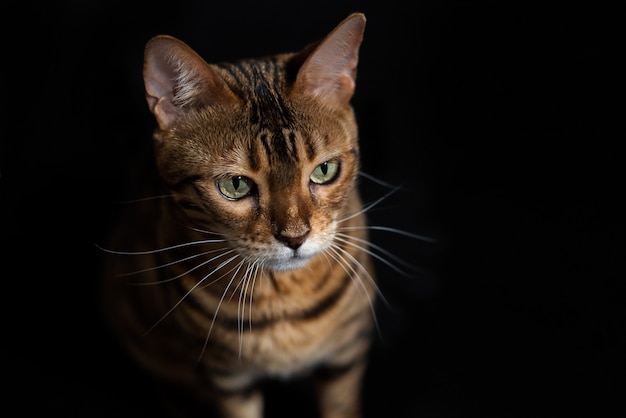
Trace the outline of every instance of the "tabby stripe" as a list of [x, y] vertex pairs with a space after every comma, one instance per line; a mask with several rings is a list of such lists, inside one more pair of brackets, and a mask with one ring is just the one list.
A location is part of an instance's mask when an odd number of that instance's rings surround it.
[[[250, 318], [246, 318], [245, 322], [253, 331], [257, 330], [261, 330], [274, 325], [282, 321], [303, 321], [315, 319], [334, 306], [345, 292], [352, 280], [349, 276], [345, 276], [339, 287], [338, 287], [329, 295], [307, 310], [279, 317], [259, 319], [250, 321]], [[199, 312], [209, 318], [213, 318], [215, 312], [207, 310], [205, 306], [199, 303], [192, 293], [185, 298], [185, 304], [186, 308]], [[222, 315], [217, 315], [215, 321], [224, 327], [238, 330], [241, 325], [241, 318], [229, 318]], [[182, 285], [181, 281], [177, 280], [174, 283], [181, 295], [187, 294], [188, 289]]]
[[[293, 119], [283, 99], [283, 95], [277, 92], [276, 88], [270, 89], [269, 86], [271, 85], [276, 87], [280, 87], [282, 83], [279, 77], [279, 71], [276, 71], [276, 61], [274, 58], [273, 60], [267, 61], [262, 64], [265, 71], [259, 71], [258, 67], [255, 67], [255, 72], [258, 76], [258, 79], [263, 79], [263, 84], [269, 97], [271, 96], [273, 104], [280, 111], [276, 114], [282, 117], [282, 125], [287, 128], [291, 129], [294, 125]], [[273, 79], [271, 83], [269, 81], [265, 76], [265, 74], [273, 74]]]
[[260, 164], [257, 152], [257, 148], [253, 145], [255, 144], [251, 142], [250, 144], [249, 142], [248, 153], [248, 158], [251, 169], [255, 171], [258, 171]]
[[295, 134], [294, 132], [290, 132], [288, 136], [287, 150], [289, 154], [293, 159], [295, 162], [299, 161], [299, 158], [296, 149], [296, 145]]
[[303, 138], [305, 140], [306, 146], [306, 153], [308, 161], [312, 161], [315, 155], [315, 147], [311, 137], [308, 135], [304, 135]]
[[[223, 377], [229, 377], [237, 375], [241, 372], [231, 367], [231, 362], [239, 357], [240, 353], [238, 348], [220, 343], [219, 341], [211, 342], [211, 351], [213, 355], [213, 361], [209, 367], [212, 375]], [[352, 368], [360, 363], [361, 358], [358, 358], [352, 362], [342, 365], [328, 365], [320, 367], [316, 372], [317, 377], [329, 380], [337, 377], [350, 371]], [[369, 344], [371, 335], [370, 328], [367, 327], [362, 329], [356, 334], [354, 338], [337, 348], [335, 352], [340, 353], [345, 350], [354, 348], [355, 344], [361, 342]], [[204, 344], [205, 342], [204, 338], [199, 338], [198, 342]]]
[[260, 139], [263, 146], [267, 155], [268, 159], [270, 159], [272, 154], [272, 150], [270, 146], [268, 141], [267, 134], [263, 133], [265, 134], [261, 134]]
[[241, 74], [234, 65], [227, 63], [222, 64], [215, 64], [220, 68], [225, 71], [234, 79], [235, 79], [235, 83], [229, 83], [229, 88], [239, 96], [244, 98], [245, 94], [241, 90], [241, 86], [247, 84], [242, 80], [240, 76]]
[[[293, 129], [294, 121], [281, 95], [276, 91], [276, 87], [280, 87], [282, 83], [280, 73], [276, 69], [276, 60], [256, 64], [248, 62], [242, 62], [237, 66], [224, 66], [220, 67], [230, 74], [240, 85], [252, 85], [252, 91], [247, 95], [255, 98], [250, 103], [250, 120], [252, 124], [259, 125], [260, 131], [271, 129], [271, 143], [267, 133], [261, 134], [261, 140], [269, 160], [287, 158], [297, 161], [298, 155], [295, 144], [295, 135], [291, 132], [286, 139], [282, 129]], [[250, 150], [250, 159], [252, 167], [257, 167], [258, 163]], [[308, 155], [313, 151], [309, 150]]]
[[[295, 313], [281, 317], [275, 318], [268, 318], [257, 320], [253, 319], [251, 327], [253, 331], [266, 328], [282, 321], [302, 321], [311, 320], [317, 318], [336, 304], [347, 289], [351, 279], [345, 276], [340, 286], [333, 292], [325, 298], [320, 301], [315, 305], [304, 311]], [[227, 318], [218, 318], [219, 322], [226, 327], [237, 329], [241, 323], [239, 319]], [[245, 321], [249, 324], [249, 319]]]

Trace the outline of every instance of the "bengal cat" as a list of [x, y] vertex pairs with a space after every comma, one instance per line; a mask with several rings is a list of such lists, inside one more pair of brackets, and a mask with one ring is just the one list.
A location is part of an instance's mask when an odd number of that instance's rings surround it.
[[325, 418], [362, 417], [362, 383], [374, 326], [374, 312], [377, 290], [363, 206], [358, 192], [359, 148], [357, 125], [352, 105], [359, 51], [366, 22], [364, 14], [354, 12], [324, 38], [297, 52], [216, 64], [207, 63], [185, 43], [168, 35], [158, 35], [147, 42], [143, 72], [147, 104], [157, 123], [153, 137], [156, 165], [165, 190], [160, 196], [130, 206], [134, 209], [116, 229], [106, 249], [108, 256], [102, 303], [108, 320], [119, 339], [136, 361], [157, 377], [186, 389], [203, 404], [212, 405], [222, 417], [257, 418], [263, 416], [264, 400], [258, 384], [267, 379], [284, 379], [310, 375], [315, 378], [320, 415]]

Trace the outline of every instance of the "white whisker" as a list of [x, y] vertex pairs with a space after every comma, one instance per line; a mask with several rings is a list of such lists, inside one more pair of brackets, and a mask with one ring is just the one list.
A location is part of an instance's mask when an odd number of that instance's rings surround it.
[[[242, 266], [247, 260], [243, 259], [237, 264], [238, 265], [229, 271], [236, 269], [225, 288], [215, 309], [215, 311], [205, 339], [200, 353], [197, 360], [197, 364], [199, 364], [205, 351], [206, 351], [207, 345], [219, 311], [224, 300], [232, 284], [239, 272]], [[236, 287], [233, 291], [233, 294], [236, 290]]]
[[237, 308], [237, 323], [238, 327], [239, 349], [239, 356], [241, 359], [243, 340], [243, 335], [245, 327], [244, 323], [245, 319], [245, 313], [246, 295], [248, 291], [250, 284], [250, 278], [253, 265], [248, 262], [248, 264], [241, 280], [240, 281], [241, 287], [239, 293], [239, 298]]
[[222, 243], [227, 241], [223, 239], [216, 239], [214, 240], [204, 240], [192, 241], [184, 243], [178, 244], [172, 246], [160, 248], [152, 250], [140, 251], [119, 251], [105, 248], [97, 244], [94, 244], [96, 247], [108, 253], [119, 255], [149, 255], [185, 247], [197, 245], [216, 243]]
[[160, 323], [177, 307], [197, 288], [209, 277], [214, 273], [218, 271], [223, 267], [239, 256], [235, 255], [228, 259], [224, 261], [213, 270], [201, 279], [184, 294], [169, 310], [144, 333], [145, 334], [149, 333], [153, 329]]
[[[192, 255], [184, 258], [176, 260], [163, 264], [139, 270], [131, 272], [123, 273], [116, 275], [119, 277], [125, 277], [159, 269], [180, 263], [194, 259], [212, 253], [224, 250], [222, 249], [217, 249], [209, 251]], [[141, 285], [155, 284], [167, 282], [175, 279], [181, 276], [181, 275], [176, 276], [176, 277], [160, 281], [152, 282], [132, 282], [128, 284]], [[203, 265], [220, 257], [229, 253], [233, 252], [235, 250], [229, 250], [213, 258], [212, 258], [189, 270], [182, 274], [190, 272]]]
[[346, 231], [351, 230], [378, 230], [390, 232], [401, 235], [411, 238], [427, 242], [436, 243], [440, 241], [435, 238], [433, 238], [418, 234], [413, 233], [399, 229], [390, 227], [371, 225], [367, 225], [363, 226], [351, 226], [341, 227], [337, 229]]
[[396, 186], [392, 184], [378, 178], [362, 171], [359, 171], [359, 175], [373, 182], [388, 188], [395, 188]]
[[161, 284], [173, 281], [196, 270], [201, 267], [218, 259], [230, 253], [234, 252], [234, 250], [229, 250], [224, 253], [220, 254], [193, 267], [173, 277], [166, 279], [150, 282], [132, 282], [128, 284], [140, 286], [145, 286], [150, 285]]
[[377, 205], [386, 199], [391, 195], [401, 189], [401, 186], [397, 186], [384, 195], [372, 202], [368, 204], [363, 206], [362, 209], [337, 221], [338, 223], [342, 223], [348, 220], [358, 216], [370, 210]]
[[249, 330], [251, 333], [252, 329], [252, 306], [254, 289], [259, 272], [259, 268], [263, 269], [262, 268], [262, 263], [260, 259], [258, 259], [253, 262], [254, 267], [254, 271], [253, 275], [252, 286], [250, 293], [249, 300]]
[[[367, 280], [371, 283], [381, 300], [389, 307], [391, 306], [382, 292], [379, 287], [377, 283], [374, 279], [369, 271], [351, 254], [344, 248], [334, 242], [331, 246], [335, 251], [336, 253], [339, 252], [349, 258], [349, 260], [353, 262], [364, 275]], [[351, 269], [360, 280], [361, 277], [354, 269], [352, 266]], [[344, 257], [341, 258], [344, 259]]]
[[202, 285], [201, 289], [207, 288], [208, 287], [225, 277], [239, 266], [243, 264], [243, 262], [241, 262], [231, 268], [227, 271], [226, 271], [221, 275], [210, 282]]
[[[225, 236], [225, 234], [209, 231], [195, 227], [187, 227], [190, 229], [196, 232], [198, 232], [203, 234], [219, 236]], [[228, 241], [224, 239], [223, 241], [225, 242]]]
[[339, 264], [354, 283], [358, 284], [360, 288], [364, 293], [371, 311], [374, 323], [378, 334], [382, 335], [372, 298], [367, 289], [362, 281], [361, 277], [350, 263], [344, 259], [344, 255], [350, 256], [350, 258], [361, 271], [363, 271], [368, 279], [372, 284], [376, 292], [387, 305], [388, 303], [369, 272], [363, 267], [361, 263], [345, 250], [335, 244], [334, 244], [326, 250], [329, 251], [329, 256], [335, 260]]
[[131, 200], [119, 201], [116, 203], [125, 204], [129, 204], [142, 202], [146, 201], [155, 200], [172, 197], [171, 193], [166, 195], [161, 195], [142, 198], [136, 199]]
[[[401, 264], [405, 267], [414, 271], [418, 269], [411, 264], [403, 260], [381, 247], [367, 240], [361, 239], [347, 234], [337, 233], [336, 239], [364, 252], [365, 252], [382, 262], [397, 272], [407, 277], [411, 277], [412, 275], [391, 263], [390, 259], [397, 263]], [[368, 248], [375, 249], [389, 258], [387, 259]], [[351, 240], [367, 245], [365, 247], [350, 241]]]

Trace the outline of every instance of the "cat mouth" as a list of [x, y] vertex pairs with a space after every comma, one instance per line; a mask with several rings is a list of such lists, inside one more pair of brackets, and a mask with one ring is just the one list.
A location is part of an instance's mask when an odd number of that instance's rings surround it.
[[310, 256], [303, 256], [297, 252], [295, 252], [289, 257], [274, 258], [266, 261], [265, 266], [273, 270], [278, 271], [285, 271], [298, 269], [304, 267], [308, 263], [311, 258]]

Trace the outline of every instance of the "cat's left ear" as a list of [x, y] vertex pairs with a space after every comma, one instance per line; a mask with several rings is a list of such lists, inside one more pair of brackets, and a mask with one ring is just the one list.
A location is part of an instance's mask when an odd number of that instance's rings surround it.
[[315, 46], [313, 50], [304, 61], [297, 74], [293, 89], [294, 93], [311, 96], [333, 107], [342, 107], [348, 104], [354, 92], [359, 49], [363, 38], [366, 20], [365, 15], [361, 13], [353, 13], [345, 19], [321, 41]]

